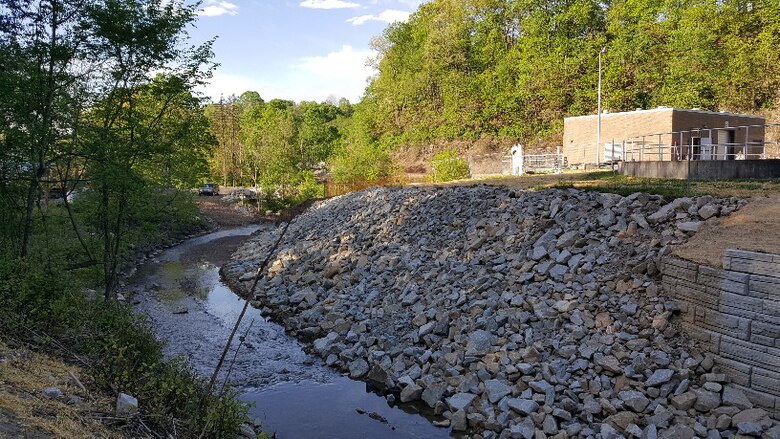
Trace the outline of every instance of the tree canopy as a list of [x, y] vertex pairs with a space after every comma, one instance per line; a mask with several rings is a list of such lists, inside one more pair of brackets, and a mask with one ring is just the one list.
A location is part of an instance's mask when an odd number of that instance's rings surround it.
[[424, 4], [406, 22], [391, 24], [373, 45], [380, 51], [377, 76], [371, 81], [357, 112], [366, 114], [378, 142], [391, 148], [461, 140], [473, 141], [484, 137], [529, 143], [556, 141], [562, 130], [562, 117], [595, 112], [599, 52], [604, 46], [604, 107], [613, 111], [652, 107], [661, 105], [751, 112], [769, 108], [777, 103], [780, 80], [780, 53], [775, 49], [780, 41], [780, 3], [771, 0], [432, 0]]

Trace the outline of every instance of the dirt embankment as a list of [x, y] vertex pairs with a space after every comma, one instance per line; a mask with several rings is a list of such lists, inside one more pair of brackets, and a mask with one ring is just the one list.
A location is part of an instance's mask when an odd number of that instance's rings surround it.
[[266, 214], [259, 211], [255, 206], [249, 205], [241, 205], [235, 201], [226, 199], [222, 196], [212, 197], [199, 196], [196, 200], [202, 215], [207, 218], [210, 223], [217, 228], [231, 228], [244, 226], [266, 222], [277, 223], [290, 220], [301, 213], [318, 200], [315, 199], [304, 202], [294, 207], [288, 208], [272, 214]]
[[723, 254], [726, 249], [735, 249], [780, 254], [780, 196], [753, 198], [747, 205], [740, 210], [706, 225], [692, 238], [674, 250], [674, 254], [682, 258], [716, 267], [721, 267]]
[[207, 197], [203, 196], [199, 196], [196, 200], [202, 215], [208, 219], [211, 224], [218, 228], [227, 228], [244, 226], [262, 221], [265, 218], [255, 209], [248, 208], [231, 201], [224, 200], [222, 196]]
[[123, 420], [113, 415], [113, 399], [99, 392], [82, 386], [90, 386], [87, 374], [80, 368], [42, 354], [32, 352], [20, 347], [12, 347], [0, 341], [0, 438], [107, 438], [144, 437], [134, 434], [127, 435], [111, 428], [112, 423], [124, 424]]

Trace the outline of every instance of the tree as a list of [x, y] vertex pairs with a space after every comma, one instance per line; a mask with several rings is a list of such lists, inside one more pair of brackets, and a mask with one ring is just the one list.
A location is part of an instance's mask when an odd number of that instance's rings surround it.
[[89, 63], [95, 56], [88, 42], [90, 37], [89, 20], [84, 11], [92, 7], [92, 1], [85, 0], [0, 0], [0, 11], [4, 12], [0, 25], [0, 58], [3, 66], [0, 70], [0, 83], [3, 87], [0, 96], [2, 143], [5, 159], [16, 164], [12, 174], [6, 174], [6, 184], [15, 185], [26, 181], [26, 194], [24, 198], [19, 253], [24, 257], [29, 253], [32, 237], [34, 209], [38, 201], [42, 183], [46, 177], [59, 140], [74, 129], [74, 120], [82, 102], [73, 98], [72, 92], [81, 90], [83, 76], [89, 73]]
[[221, 99], [218, 103], [208, 105], [205, 109], [211, 131], [219, 143], [214, 152], [211, 163], [212, 174], [223, 181], [223, 185], [227, 186], [229, 181], [234, 185], [242, 179], [242, 164], [243, 152], [241, 125], [240, 125], [242, 109], [238, 99], [234, 95], [226, 99]]
[[301, 154], [296, 154], [298, 147], [297, 137], [298, 133], [293, 113], [293, 102], [275, 99], [260, 107], [256, 105], [246, 112], [242, 119], [242, 130], [245, 136], [244, 142], [247, 171], [255, 187], [262, 186], [285, 185], [293, 183], [295, 179], [297, 160]]
[[[165, 122], [177, 119], [171, 116], [185, 95], [210, 72], [201, 70], [211, 55], [210, 44], [183, 51], [179, 47], [186, 27], [195, 20], [195, 7], [161, 0], [109, 0], [89, 10], [94, 24], [94, 46], [100, 55], [102, 70], [94, 79], [101, 97], [87, 113], [81, 140], [86, 158], [93, 190], [100, 195], [95, 219], [102, 238], [104, 290], [107, 299], [113, 292], [129, 207], [134, 195], [142, 191], [147, 182], [142, 171], [162, 160], [172, 165], [171, 155], [177, 151], [176, 145], [165, 140]], [[150, 71], [168, 72], [152, 82], [148, 76]]]

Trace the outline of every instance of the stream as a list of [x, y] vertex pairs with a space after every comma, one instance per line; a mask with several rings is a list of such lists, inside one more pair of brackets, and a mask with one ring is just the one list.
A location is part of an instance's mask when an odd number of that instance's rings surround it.
[[[320, 438], [450, 438], [449, 430], [431, 425], [432, 413], [409, 404], [389, 404], [385, 397], [369, 391], [365, 383], [350, 378], [324, 365], [319, 358], [308, 355], [299, 341], [285, 334], [284, 328], [262, 316], [259, 310], [249, 307], [221, 373], [219, 384], [227, 381], [240, 392], [239, 399], [251, 403], [250, 416], [261, 424], [264, 431], [276, 434], [278, 439]], [[220, 281], [219, 269], [237, 246], [253, 233], [273, 227], [267, 224], [219, 231], [191, 239], [162, 253], [142, 266], [130, 280], [130, 289], [134, 291], [133, 302], [138, 313], [146, 315], [157, 337], [165, 343], [165, 354], [170, 357], [185, 357], [198, 373], [208, 377], [212, 374], [235, 322], [245, 302]]]

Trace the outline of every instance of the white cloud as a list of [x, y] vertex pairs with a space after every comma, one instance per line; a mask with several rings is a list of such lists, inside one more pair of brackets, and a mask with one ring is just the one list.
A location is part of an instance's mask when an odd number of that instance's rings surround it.
[[197, 90], [210, 97], [212, 101], [218, 101], [221, 96], [239, 95], [246, 91], [256, 91], [266, 100], [277, 98], [299, 101], [323, 101], [330, 96], [344, 97], [353, 102], [359, 101], [363, 94], [369, 77], [376, 73], [374, 69], [366, 65], [367, 58], [376, 56], [375, 52], [369, 49], [361, 50], [344, 44], [339, 50], [322, 55], [299, 58], [297, 62], [287, 67], [283, 74], [268, 72], [258, 72], [256, 76], [249, 74], [238, 74], [221, 71], [215, 72], [208, 85]]
[[351, 23], [356, 26], [364, 24], [369, 21], [379, 21], [387, 23], [391, 23], [399, 21], [403, 22], [407, 20], [411, 12], [401, 11], [402, 10], [387, 9], [376, 15], [365, 15], [353, 17], [348, 19], [347, 22]]
[[299, 5], [305, 8], [316, 9], [332, 9], [355, 8], [362, 6], [357, 3], [347, 1], [339, 0], [304, 0]]
[[206, 6], [198, 11], [198, 15], [211, 17], [225, 15], [236, 15], [238, 12], [238, 6], [232, 3], [225, 1], [209, 0], [206, 4]]
[[348, 45], [343, 45], [339, 51], [320, 56], [306, 57], [302, 58], [298, 66], [302, 70], [322, 76], [331, 79], [359, 82], [361, 86], [365, 86], [365, 80], [374, 73], [373, 68], [366, 65], [367, 59], [375, 55], [372, 50], [356, 50]]

